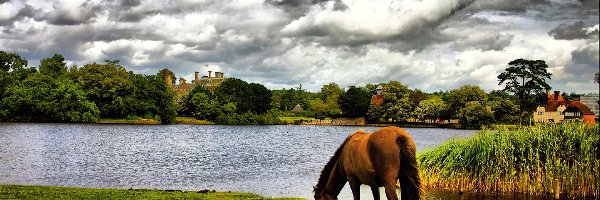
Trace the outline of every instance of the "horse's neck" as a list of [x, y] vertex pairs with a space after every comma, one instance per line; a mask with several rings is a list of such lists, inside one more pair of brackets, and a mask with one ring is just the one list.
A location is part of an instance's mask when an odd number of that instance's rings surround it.
[[339, 193], [340, 193], [344, 186], [347, 181], [347, 179], [340, 164], [339, 158], [338, 161], [335, 165], [331, 172], [326, 185], [325, 186], [323, 193], [325, 194], [329, 194], [330, 196], [337, 197]]

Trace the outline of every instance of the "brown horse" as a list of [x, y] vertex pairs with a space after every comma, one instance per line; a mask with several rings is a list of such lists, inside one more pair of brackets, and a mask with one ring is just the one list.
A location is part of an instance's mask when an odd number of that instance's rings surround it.
[[416, 147], [414, 142], [410, 136], [402, 129], [397, 127], [385, 127], [370, 134], [360, 131], [357, 132], [348, 137], [336, 151], [322, 171], [317, 184], [314, 188], [315, 198], [317, 200], [323, 199], [328, 200], [335, 200], [347, 181], [351, 188], [355, 200], [360, 199], [360, 185], [365, 184], [370, 186], [375, 200], [380, 198], [379, 191], [379, 187], [385, 187], [385, 192], [388, 200], [398, 200], [396, 189], [396, 182], [400, 180], [401, 200], [407, 200], [420, 199], [421, 192], [416, 157]]

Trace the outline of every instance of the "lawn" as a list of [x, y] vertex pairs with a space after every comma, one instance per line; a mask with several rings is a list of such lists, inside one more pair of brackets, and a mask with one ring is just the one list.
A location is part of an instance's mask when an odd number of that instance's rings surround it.
[[286, 123], [294, 123], [294, 121], [305, 120], [303, 121], [315, 120], [315, 118], [307, 117], [278, 117], [279, 120]]
[[158, 124], [162, 123], [153, 119], [146, 119], [138, 118], [136, 119], [101, 119], [96, 122], [96, 123], [101, 124]]
[[0, 199], [96, 199], [100, 200], [105, 199], [203, 199], [207, 200], [218, 199], [283, 199], [299, 199], [297, 198], [266, 198], [255, 194], [235, 192], [218, 192], [202, 191], [205, 193], [190, 191], [169, 191], [161, 190], [139, 189], [128, 190], [118, 189], [106, 189], [84, 188], [61, 187], [53, 186], [34, 186], [12, 185], [0, 185]]
[[192, 117], [176, 117], [174, 123], [179, 124], [189, 124], [206, 125], [212, 125], [215, 123], [205, 120], [199, 120]]

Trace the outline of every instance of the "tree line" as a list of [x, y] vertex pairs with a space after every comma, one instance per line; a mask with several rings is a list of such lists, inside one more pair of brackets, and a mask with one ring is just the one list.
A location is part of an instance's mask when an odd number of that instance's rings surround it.
[[111, 118], [118, 119], [140, 117], [155, 119], [163, 123], [171, 123], [177, 114], [176, 106], [173, 101], [174, 94], [168, 91], [167, 86], [163, 79], [155, 75], [141, 75], [128, 71], [115, 60], [107, 60], [105, 64], [92, 63], [80, 67], [74, 66], [68, 68], [63, 56], [58, 54], [40, 61], [39, 68], [27, 67], [28, 61], [13, 53], [0, 51], [0, 121], [62, 122], [94, 122], [101, 118]]
[[[251, 83], [235, 78], [227, 78], [213, 92], [199, 85], [186, 95], [178, 98], [165, 81], [164, 76], [171, 76], [170, 81], [176, 81], [174, 74], [167, 69], [160, 70], [156, 75], [142, 75], [128, 71], [115, 60], [107, 60], [101, 64], [95, 63], [78, 66], [67, 67], [64, 58], [58, 54], [42, 60], [38, 68], [27, 67], [27, 61], [14, 53], [0, 51], [0, 121], [67, 122], [94, 122], [101, 118], [152, 118], [165, 124], [171, 123], [177, 116], [189, 116], [214, 122], [220, 124], [279, 124], [278, 117], [300, 115], [320, 119], [346, 117], [365, 117], [369, 123], [394, 122], [424, 122], [431, 123], [457, 119], [464, 128], [478, 128], [489, 123], [518, 123], [522, 117], [530, 116], [537, 106], [545, 103], [546, 97], [543, 89], [551, 89], [545, 82], [550, 76], [543, 61], [531, 61], [520, 59], [511, 62], [506, 71], [498, 76], [499, 84], [506, 83], [505, 89], [492, 91], [487, 93], [476, 85], [466, 85], [453, 90], [427, 93], [417, 89], [411, 89], [398, 81], [360, 86], [354, 86], [344, 89], [335, 83], [324, 84], [318, 92], [309, 92], [301, 87], [276, 90], [270, 90], [258, 83]], [[371, 98], [377, 91], [377, 86], [382, 86], [383, 105], [378, 106], [371, 103]], [[297, 104], [306, 110], [302, 113], [290, 112]], [[576, 98], [577, 94], [566, 95], [562, 96]]]

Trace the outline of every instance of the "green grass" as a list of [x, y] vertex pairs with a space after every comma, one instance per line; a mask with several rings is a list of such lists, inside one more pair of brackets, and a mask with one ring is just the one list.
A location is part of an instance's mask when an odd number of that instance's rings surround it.
[[34, 186], [12, 185], [0, 185], [0, 199], [93, 199], [97, 200], [106, 199], [188, 199], [202, 199], [206, 200], [219, 199], [248, 199], [246, 200], [255, 199], [294, 199], [292, 198], [267, 198], [257, 195], [249, 193], [229, 192], [213, 192], [201, 193], [190, 191], [167, 191], [161, 190], [139, 189], [132, 190], [110, 189], [78, 188], [49, 186]]
[[433, 149], [427, 150], [417, 156], [423, 183], [426, 188], [445, 189], [460, 191], [503, 193], [514, 193], [532, 195], [580, 197], [587, 197], [596, 198], [600, 197], [600, 129], [598, 125], [589, 125], [582, 123], [565, 123], [561, 124], [538, 124], [534, 126], [516, 128], [499, 126], [495, 131], [481, 130], [472, 138], [449, 141]]
[[174, 123], [179, 124], [188, 124], [205, 125], [212, 125], [215, 123], [205, 120], [199, 120], [192, 117], [176, 117]]
[[304, 120], [306, 121], [311, 120], [315, 120], [315, 118], [309, 117], [278, 117], [279, 120], [286, 123], [294, 123], [295, 121]]
[[96, 122], [96, 123], [101, 124], [151, 124], [151, 125], [155, 124], [159, 124], [162, 123], [153, 119], [146, 119], [138, 118], [136, 119], [101, 119]]

